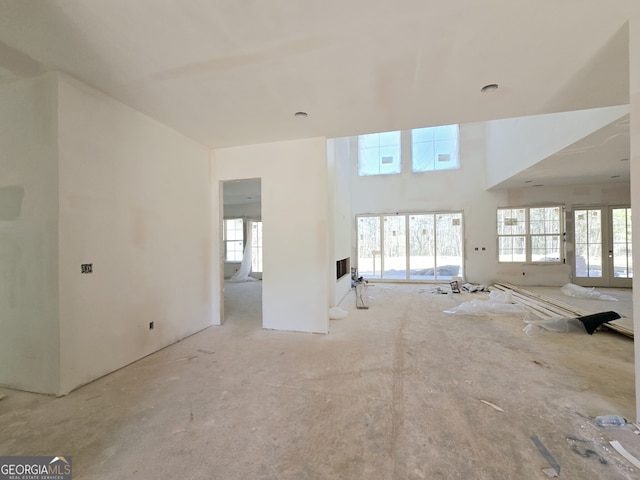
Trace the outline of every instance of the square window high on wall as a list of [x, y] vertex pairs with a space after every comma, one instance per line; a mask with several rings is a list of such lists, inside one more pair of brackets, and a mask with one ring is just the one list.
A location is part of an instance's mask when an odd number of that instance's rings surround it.
[[391, 174], [397, 174], [401, 172], [401, 148], [400, 131], [385, 132], [362, 135], [358, 136], [358, 174], [361, 176]]
[[412, 141], [412, 172], [418, 172], [459, 169], [459, 129], [458, 125], [447, 125], [414, 129], [411, 131]]

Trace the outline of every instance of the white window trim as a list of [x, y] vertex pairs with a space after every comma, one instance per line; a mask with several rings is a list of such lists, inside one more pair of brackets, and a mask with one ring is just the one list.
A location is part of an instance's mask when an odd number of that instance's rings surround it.
[[[465, 216], [463, 210], [444, 210], [442, 211], [426, 211], [406, 212], [380, 213], [361, 213], [355, 215], [356, 242], [355, 251], [356, 265], [359, 259], [358, 255], [360, 242], [358, 228], [358, 219], [361, 217], [376, 217], [380, 218], [380, 239], [381, 243], [379, 252], [382, 252], [384, 240], [384, 227], [382, 219], [387, 216], [401, 216], [406, 217], [405, 223], [408, 227], [409, 216], [420, 215], [434, 215], [442, 214], [446, 215], [455, 214], [460, 214], [461, 223], [461, 262], [459, 275], [454, 277], [464, 278], [466, 274], [465, 235]], [[441, 283], [444, 281], [450, 281], [444, 276], [436, 280], [410, 279], [410, 268], [409, 241], [407, 236], [406, 251], [406, 279], [398, 279], [384, 278], [381, 273], [381, 277], [364, 277], [371, 282], [387, 282], [392, 283], [396, 282], [405, 283]], [[382, 254], [380, 257], [380, 268], [384, 270], [384, 261]], [[360, 268], [357, 264], [355, 268]]]
[[[496, 243], [497, 262], [502, 265], [513, 265], [517, 264], [524, 265], [561, 265], [566, 263], [566, 210], [565, 205], [559, 204], [550, 204], [548, 205], [507, 206], [499, 207], [496, 210], [496, 227], [495, 231], [498, 232], [497, 217], [498, 211], [503, 210], [525, 210], [525, 223], [526, 233], [522, 234], [497, 234]], [[560, 208], [560, 233], [556, 234], [560, 237], [559, 257], [559, 261], [549, 261], [545, 262], [532, 260], [532, 237], [539, 236], [557, 236], [554, 234], [531, 234], [530, 229], [530, 210], [538, 208]], [[500, 261], [500, 238], [507, 237], [520, 237], [525, 236], [525, 254], [526, 258], [525, 261]]]
[[[460, 141], [461, 124], [455, 124], [458, 128], [456, 151], [457, 162], [455, 167], [443, 169], [437, 169], [421, 171], [414, 171], [413, 162], [413, 140], [412, 131], [419, 129], [428, 127], [418, 127], [414, 129], [400, 130], [400, 171], [392, 173], [383, 173], [364, 175], [360, 174], [360, 135], [351, 136], [351, 151], [355, 158], [355, 173], [358, 178], [377, 177], [391, 175], [432, 175], [440, 173], [455, 172], [462, 169], [462, 160], [460, 154]], [[374, 133], [387, 133], [385, 132], [371, 132]]]

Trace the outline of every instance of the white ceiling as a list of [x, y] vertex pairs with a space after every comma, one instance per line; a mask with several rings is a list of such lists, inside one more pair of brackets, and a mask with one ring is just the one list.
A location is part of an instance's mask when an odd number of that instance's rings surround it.
[[[0, 0], [0, 84], [58, 69], [73, 76], [211, 148], [320, 136], [333, 137], [441, 124], [461, 123], [625, 104], [629, 102], [627, 3], [635, 0], [449, 0], [445, 2], [373, 0], [270, 0]], [[490, 94], [479, 93], [481, 86], [497, 82], [501, 88]], [[589, 160], [587, 145], [576, 145], [583, 163]], [[294, 118], [296, 111], [308, 111], [308, 118]]]

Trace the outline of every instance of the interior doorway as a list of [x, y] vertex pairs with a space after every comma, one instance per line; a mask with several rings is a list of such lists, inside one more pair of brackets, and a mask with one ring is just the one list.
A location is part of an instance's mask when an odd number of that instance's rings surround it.
[[262, 277], [263, 271], [261, 179], [239, 179], [222, 182], [222, 259], [223, 285], [221, 293], [221, 323], [230, 322], [235, 325], [250, 328], [262, 328]]
[[632, 252], [631, 208], [627, 206], [597, 206], [591, 207], [578, 208], [574, 210], [574, 235], [575, 251], [574, 274], [575, 283], [584, 286], [617, 287], [631, 288], [633, 275]]

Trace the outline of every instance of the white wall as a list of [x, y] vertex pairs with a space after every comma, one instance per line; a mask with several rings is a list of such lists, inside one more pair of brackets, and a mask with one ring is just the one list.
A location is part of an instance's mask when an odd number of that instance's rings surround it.
[[[61, 375], [60, 394], [65, 392], [123, 366], [212, 324], [212, 236], [209, 150], [146, 116], [66, 76], [61, 76], [59, 86], [59, 171], [60, 237], [59, 260], [60, 288]], [[80, 274], [82, 263], [93, 263], [93, 275]], [[149, 322], [154, 322], [154, 330], [149, 329]]]
[[[219, 149], [212, 151], [213, 198], [221, 199], [221, 181], [240, 179], [261, 178], [263, 235], [263, 328], [327, 333], [329, 297], [327, 281], [330, 270], [329, 245], [326, 141], [323, 137], [294, 141]], [[214, 242], [214, 290], [220, 292], [222, 279], [222, 252], [220, 242]], [[214, 227], [216, 238], [221, 239], [221, 207], [214, 211]], [[221, 320], [218, 311], [217, 324]]]
[[[631, 112], [630, 119], [631, 155], [630, 159], [631, 179], [631, 204], [633, 210], [640, 211], [640, 3], [631, 1], [630, 28], [630, 96]], [[635, 352], [636, 412], [636, 421], [640, 421], [640, 342], [635, 340], [634, 345]], [[633, 305], [640, 305], [640, 278], [637, 274], [633, 279]], [[634, 308], [633, 314], [634, 320], [634, 331], [640, 332], [640, 308]], [[635, 221], [633, 225], [633, 238], [640, 239], [640, 222]], [[640, 249], [636, 247], [633, 251], [633, 265], [640, 265]]]
[[563, 149], [599, 129], [621, 118], [629, 113], [629, 105], [617, 106], [505, 119], [486, 122], [487, 134], [486, 146], [487, 152], [487, 178], [486, 187], [490, 188]]
[[351, 166], [348, 158], [340, 155], [341, 152], [348, 148], [349, 142], [348, 138], [327, 139], [328, 180], [330, 223], [330, 236], [333, 240], [330, 244], [330, 260], [332, 260], [332, 273], [329, 278], [329, 287], [331, 295], [331, 306], [337, 306], [351, 289], [351, 273], [336, 281], [337, 268], [336, 262], [350, 256], [350, 265], [355, 266], [355, 258], [351, 258], [351, 235], [352, 225], [351, 202]]
[[59, 374], [58, 286], [58, 210], [57, 195], [58, 191], [57, 116], [57, 80], [54, 73], [0, 86], [0, 205], [0, 385], [44, 393], [57, 393]]
[[[351, 202], [353, 214], [435, 211], [462, 211], [464, 215], [465, 280], [475, 283], [488, 284], [497, 280], [508, 281], [523, 285], [562, 285], [571, 280], [571, 265], [548, 265], [498, 264], [497, 245], [496, 210], [500, 207], [537, 205], [554, 203], [565, 204], [569, 211], [576, 205], [623, 205], [629, 202], [629, 185], [625, 183], [568, 187], [534, 187], [512, 190], [485, 191], [485, 129], [483, 123], [460, 125], [460, 170], [455, 170], [412, 174], [408, 155], [403, 154], [403, 174], [359, 177], [357, 173], [357, 139], [352, 140], [349, 152], [341, 151], [340, 157], [348, 156], [351, 162], [352, 192]], [[356, 233], [354, 220], [352, 232], [355, 262], [355, 245]], [[568, 250], [572, 252], [572, 246], [568, 244]]]

